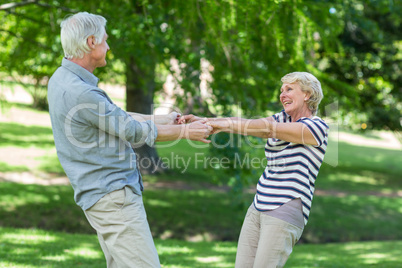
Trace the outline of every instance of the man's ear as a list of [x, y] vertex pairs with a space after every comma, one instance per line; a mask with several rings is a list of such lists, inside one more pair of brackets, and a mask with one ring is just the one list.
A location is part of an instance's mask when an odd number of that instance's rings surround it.
[[92, 35], [88, 37], [87, 40], [87, 44], [90, 49], [94, 49], [95, 47], [95, 37]]

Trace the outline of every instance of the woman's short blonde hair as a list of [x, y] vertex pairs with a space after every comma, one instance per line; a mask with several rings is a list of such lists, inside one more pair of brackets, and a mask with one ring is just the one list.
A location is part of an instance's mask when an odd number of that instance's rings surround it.
[[92, 34], [95, 38], [95, 44], [100, 44], [103, 40], [106, 33], [105, 29], [106, 23], [106, 19], [99, 15], [91, 14], [87, 12], [80, 12], [73, 15], [66, 17], [61, 23], [61, 41], [64, 52], [65, 57], [68, 59], [77, 58], [79, 59], [83, 58], [85, 53], [88, 53], [92, 50], [88, 47], [87, 40]]
[[309, 73], [305, 72], [295, 72], [287, 74], [281, 78], [281, 83], [298, 83], [300, 86], [302, 91], [308, 93], [309, 97], [307, 101], [308, 108], [310, 109], [313, 115], [317, 114], [318, 107], [320, 103], [323, 98], [323, 94], [321, 84], [317, 78], [313, 75]]

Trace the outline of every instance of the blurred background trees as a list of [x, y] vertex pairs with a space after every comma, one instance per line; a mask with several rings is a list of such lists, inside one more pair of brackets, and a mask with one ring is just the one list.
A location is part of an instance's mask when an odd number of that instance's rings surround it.
[[[241, 1], [116, 1], [81, 1], [67, 0], [41, 1], [37, 0], [17, 1], [4, 1], [0, 6], [1, 22], [0, 70], [3, 77], [7, 75], [17, 79], [28, 76], [34, 85], [45, 86], [47, 80], [59, 65], [63, 54], [59, 36], [61, 20], [68, 14], [83, 11], [100, 14], [107, 18], [111, 49], [108, 55], [110, 66], [98, 71], [103, 80], [113, 83], [124, 83], [127, 91], [126, 105], [128, 110], [149, 113], [156, 94], [161, 90], [167, 74], [174, 72], [170, 63], [173, 58], [178, 61], [180, 76], [176, 75], [177, 86], [183, 91], [176, 104], [185, 111], [205, 114], [233, 112], [233, 104], [239, 103], [244, 113], [251, 116], [261, 114], [268, 110], [276, 110], [280, 79], [286, 73], [298, 70], [312, 72], [322, 81], [325, 96], [323, 105], [336, 101], [343, 112], [364, 115], [360, 118], [370, 127], [395, 129], [400, 128], [401, 92], [401, 20], [402, 4], [398, 1], [373, 1], [365, 0], [343, 1]], [[208, 61], [212, 76], [208, 86], [212, 97], [206, 100], [200, 91], [201, 59]], [[39, 99], [34, 105], [45, 108]], [[191, 102], [191, 110], [184, 108]]]

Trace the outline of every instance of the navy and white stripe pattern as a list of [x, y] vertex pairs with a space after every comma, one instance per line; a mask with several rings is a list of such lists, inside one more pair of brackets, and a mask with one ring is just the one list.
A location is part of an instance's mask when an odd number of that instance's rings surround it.
[[[301, 198], [303, 210], [304, 223], [307, 224], [315, 188], [315, 181], [324, 157], [327, 146], [329, 126], [320, 118], [316, 116], [312, 118], [301, 118], [297, 121], [306, 125], [317, 141], [318, 146], [297, 144], [271, 138], [268, 139], [265, 148], [265, 153], [268, 161], [267, 166], [260, 178], [257, 185], [257, 191], [254, 200], [254, 205], [257, 210], [262, 211], [266, 211], [273, 210], [286, 203], [296, 198]], [[283, 111], [272, 116], [279, 123], [291, 123], [291, 117]]]

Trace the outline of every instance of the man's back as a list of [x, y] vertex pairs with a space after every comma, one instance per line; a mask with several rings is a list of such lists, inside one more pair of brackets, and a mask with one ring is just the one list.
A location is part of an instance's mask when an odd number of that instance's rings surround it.
[[140, 174], [136, 167], [136, 156], [131, 146], [133, 144], [146, 142], [152, 145], [153, 141], [152, 136], [157, 137], [155, 132], [147, 141], [145, 135], [150, 133], [143, 133], [144, 125], [134, 120], [112, 102], [105, 92], [97, 87], [98, 80], [94, 75], [78, 65], [64, 58], [62, 65], [54, 74], [49, 81], [48, 92], [49, 109], [58, 157], [75, 191], [75, 201], [84, 210], [90, 207], [106, 194], [112, 191], [128, 186], [137, 194], [141, 195], [142, 186]]

